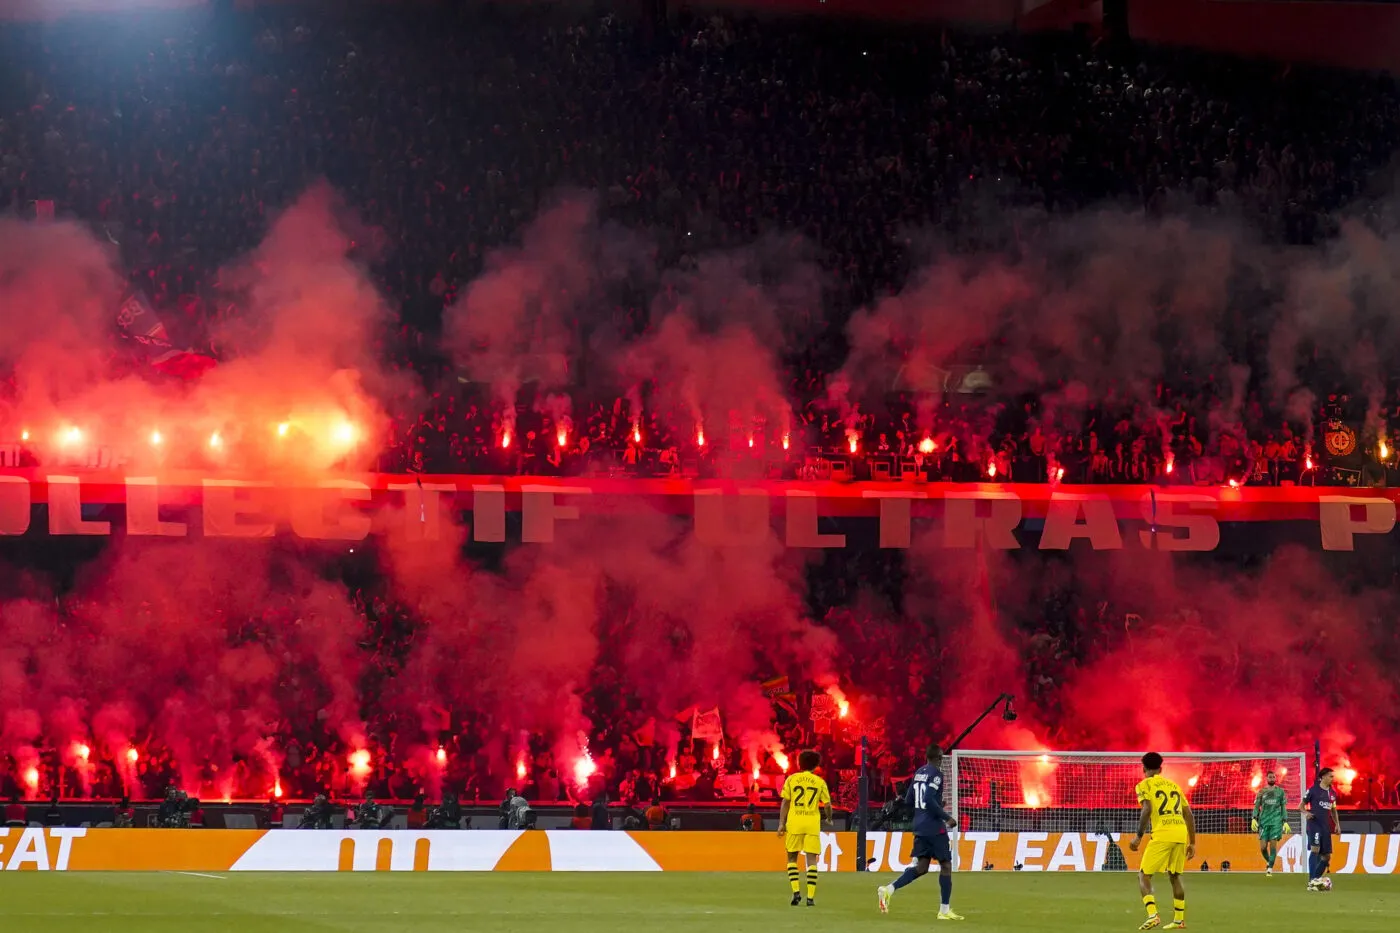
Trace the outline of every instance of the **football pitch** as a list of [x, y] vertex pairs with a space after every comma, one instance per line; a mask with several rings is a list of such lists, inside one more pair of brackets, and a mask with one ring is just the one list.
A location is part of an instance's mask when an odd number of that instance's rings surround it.
[[[791, 908], [785, 876], [745, 874], [641, 874], [373, 873], [204, 875], [165, 873], [54, 874], [0, 873], [0, 927], [7, 930], [133, 933], [235, 933], [338, 931], [365, 933], [460, 931], [594, 933], [747, 933], [807, 933], [861, 930], [910, 931], [945, 927], [975, 931], [1132, 931], [1143, 918], [1133, 874], [1010, 873], [959, 875], [954, 906], [968, 919], [961, 923], [935, 923], [938, 889], [932, 875], [898, 894], [889, 915], [878, 914], [874, 887], [894, 875], [822, 875], [817, 908]], [[1400, 928], [1400, 876], [1345, 876], [1329, 894], [1308, 894], [1297, 875], [1197, 874], [1188, 877], [1188, 927], [1233, 932], [1323, 928], [1359, 933]]]

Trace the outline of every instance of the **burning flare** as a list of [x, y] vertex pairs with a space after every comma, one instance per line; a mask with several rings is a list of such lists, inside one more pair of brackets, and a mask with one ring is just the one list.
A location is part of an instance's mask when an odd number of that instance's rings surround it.
[[365, 749], [360, 749], [351, 753], [348, 758], [352, 773], [358, 776], [363, 776], [369, 773], [371, 769], [371, 755], [369, 751]]
[[937, 446], [934, 440], [930, 437], [925, 436], [918, 445], [919, 452], [925, 454], [930, 454], [936, 451]]

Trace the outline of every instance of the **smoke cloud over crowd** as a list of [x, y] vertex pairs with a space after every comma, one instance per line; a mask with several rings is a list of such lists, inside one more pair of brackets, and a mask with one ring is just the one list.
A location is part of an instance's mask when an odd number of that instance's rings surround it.
[[[862, 716], [885, 717], [891, 733], [917, 740], [951, 737], [1001, 691], [1017, 694], [1024, 716], [1015, 724], [988, 724], [978, 746], [1300, 750], [1321, 736], [1329, 754], [1383, 765], [1383, 749], [1394, 743], [1395, 597], [1302, 550], [1283, 550], [1253, 568], [1136, 554], [1132, 557], [953, 554], [917, 544], [904, 558], [902, 599], [854, 587], [847, 599], [862, 629], [889, 632], [893, 663], [881, 668], [854, 665], [843, 627], [812, 617], [811, 578], [825, 572], [771, 538], [757, 547], [722, 549], [701, 544], [674, 518], [662, 515], [607, 518], [546, 548], [520, 547], [488, 557], [391, 534], [374, 546], [377, 582], [348, 582], [336, 563], [345, 556], [279, 542], [113, 542], [68, 579], [19, 560], [5, 572], [6, 601], [0, 606], [0, 752], [11, 755], [21, 782], [40, 747], [128, 765], [155, 742], [172, 753], [189, 790], [272, 786], [285, 753], [271, 740], [290, 719], [319, 723], [351, 750], [365, 747], [373, 717], [392, 716], [402, 748], [414, 748], [427, 784], [444, 713], [470, 714], [495, 737], [483, 752], [505, 776], [522, 751], [522, 732], [545, 736], [561, 761], [585, 754], [602, 723], [582, 698], [600, 696], [663, 725], [685, 708], [720, 706], [727, 730], [751, 757], [775, 743], [760, 681], [776, 674], [843, 685]], [[329, 189], [313, 189], [274, 220], [263, 243], [222, 277], [239, 313], [220, 327], [221, 363], [195, 383], [155, 379], [113, 361], [125, 351], [112, 320], [124, 289], [109, 247], [80, 227], [0, 221], [0, 354], [11, 381], [5, 426], [59, 453], [71, 431], [120, 449], [142, 476], [179, 462], [244, 476], [313, 478], [368, 467], [392, 413], [426, 392], [450, 391], [458, 373], [490, 386], [509, 411], [532, 382], [567, 414], [577, 360], [600, 361], [590, 376], [677, 429], [719, 442], [763, 430], [771, 440], [789, 431], [798, 404], [786, 366], [836, 317], [817, 265], [800, 242], [767, 241], [660, 269], [647, 234], [601, 218], [593, 199], [563, 196], [522, 231], [445, 312], [442, 351], [457, 366], [448, 384], [417, 385], [382, 359], [394, 311], [373, 283], [378, 233], [365, 229]], [[1212, 394], [1221, 431], [1238, 422], [1244, 384], [1266, 385], [1278, 405], [1287, 405], [1317, 368], [1338, 372], [1363, 396], [1398, 349], [1394, 239], [1350, 228], [1334, 248], [1302, 259], [1217, 221], [1161, 223], [1109, 212], [1047, 227], [999, 255], [929, 255], [904, 289], [855, 311], [841, 335], [850, 353], [833, 383], [830, 412], [842, 419], [888, 392], [894, 372], [922, 391], [929, 412], [941, 393], [940, 372], [974, 353], [1000, 360], [998, 394], [1026, 399], [1034, 419], [1081, 423], [1098, 401], [1127, 399], [1155, 420], [1160, 384], [1170, 374]], [[606, 334], [597, 323], [617, 289], [646, 289], [650, 326]], [[375, 646], [394, 617], [407, 648], [386, 657]]]

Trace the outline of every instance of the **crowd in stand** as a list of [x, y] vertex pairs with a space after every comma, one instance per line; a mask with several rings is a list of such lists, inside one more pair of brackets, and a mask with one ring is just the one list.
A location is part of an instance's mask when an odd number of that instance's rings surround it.
[[[842, 328], [851, 311], [900, 286], [910, 270], [907, 230], [936, 230], [954, 250], [1000, 249], [1011, 232], [988, 219], [988, 206], [1061, 214], [1108, 202], [1158, 216], [1185, 208], [1243, 216], [1271, 241], [1312, 248], [1336, 233], [1343, 210], [1366, 212], [1400, 135], [1400, 94], [1384, 79], [1162, 51], [1097, 48], [1067, 37], [988, 36], [689, 16], [648, 27], [612, 17], [553, 19], [540, 13], [343, 11], [334, 17], [283, 9], [225, 18], [158, 15], [0, 29], [0, 210], [23, 212], [44, 201], [117, 242], [132, 283], [149, 294], [176, 343], [218, 351], [214, 324], [231, 313], [217, 270], [258, 243], [272, 215], [318, 178], [327, 178], [383, 237], [372, 272], [397, 309], [399, 326], [383, 335], [382, 352], [429, 387], [399, 413], [379, 464], [387, 470], [654, 473], [721, 470], [746, 461], [769, 476], [817, 476], [844, 459], [963, 482], [1357, 482], [1360, 470], [1319, 476], [1321, 422], [1355, 420], [1357, 407], [1400, 417], [1400, 393], [1360, 402], [1339, 394], [1298, 420], [1248, 398], [1227, 430], [1209, 417], [1224, 388], [1162, 384], [1151, 408], [1105, 400], [1072, 425], [1038, 418], [1034, 400], [1001, 398], [968, 377], [927, 413], [914, 396], [895, 393], [880, 413], [846, 418], [821, 404], [844, 354]], [[693, 425], [631, 402], [619, 390], [577, 388], [569, 420], [525, 406], [509, 417], [484, 388], [460, 387], [437, 344], [444, 310], [561, 187], [597, 191], [606, 217], [648, 232], [667, 268], [699, 253], [747, 245], [768, 230], [794, 231], [811, 240], [832, 283], [821, 332], [785, 356], [794, 422], [712, 424], [704, 444]], [[366, 780], [385, 797], [411, 798], [425, 784], [465, 789], [464, 799], [495, 799], [510, 776], [489, 771], [491, 724], [451, 710], [440, 774], [396, 767], [418, 754], [394, 723], [377, 722], [360, 750], [325, 728], [288, 724], [275, 753], [281, 792], [351, 794]], [[715, 797], [725, 774], [740, 775], [741, 798], [754, 795], [753, 764], [735, 745], [661, 741], [647, 719], [600, 707], [592, 719], [609, 725], [589, 741], [599, 773], [582, 788], [541, 738], [519, 762], [531, 799], [562, 802], [606, 790], [620, 801]], [[151, 736], [126, 774], [118, 757], [84, 775], [58, 752], [44, 759], [38, 784], [95, 794], [153, 796], [177, 773], [170, 746]], [[857, 620], [840, 621], [848, 593], [811, 596], [868, 670], [898, 656], [906, 666], [889, 674], [899, 696], [921, 697], [938, 660], [890, 651]], [[361, 602], [374, 669], [391, 672], [413, 623], [388, 602]], [[839, 731], [813, 735], [805, 715], [778, 719], [786, 748], [821, 744], [833, 784], [847, 784], [854, 757]], [[242, 775], [207, 778], [233, 796], [266, 795], [273, 775], [267, 762], [245, 761]], [[608, 327], [635, 335], [648, 329], [647, 297], [617, 306]], [[893, 735], [881, 772], [894, 778], [916, 737]], [[1066, 640], [1053, 632], [1034, 647], [1052, 662]], [[995, 347], [965, 368], [996, 373]], [[353, 774], [354, 752], [368, 751], [368, 776]], [[765, 755], [759, 771], [781, 775], [781, 766]]]
[[[29, 210], [35, 201], [92, 224], [119, 245], [132, 282], [150, 295], [177, 344], [208, 348], [218, 319], [237, 311], [220, 287], [218, 268], [258, 243], [272, 215], [318, 178], [328, 178], [377, 231], [375, 276], [398, 310], [402, 328], [383, 335], [383, 354], [419, 371], [433, 395], [405, 400], [381, 465], [449, 472], [496, 470], [666, 472], [723, 460], [729, 446], [799, 474], [816, 448], [894, 454], [935, 478], [988, 478], [1120, 482], [1163, 476], [1170, 462], [1177, 481], [1310, 481], [1321, 410], [1286, 418], [1251, 398], [1225, 428], [1210, 416], [1229, 390], [1208, 384], [1162, 385], [1152, 406], [1106, 403], [1068, 424], [1052, 424], [1018, 399], [951, 391], [930, 414], [910, 422], [908, 396], [864, 417], [824, 410], [828, 377], [842, 362], [842, 327], [851, 310], [899, 287], [911, 270], [910, 230], [936, 231], [956, 252], [1002, 248], [1012, 234], [993, 218], [1025, 207], [1053, 215], [1107, 203], [1157, 215], [1183, 209], [1241, 215], [1278, 243], [1316, 245], [1335, 232], [1343, 211], [1367, 213], [1396, 141], [1398, 98], [1387, 80], [1170, 52], [1099, 49], [1066, 37], [977, 36], [679, 16], [670, 24], [468, 10], [414, 14], [352, 9], [332, 18], [284, 11], [217, 18], [164, 14], [6, 29], [0, 121], [0, 209]], [[491, 250], [510, 243], [554, 192], [567, 188], [599, 192], [605, 216], [654, 237], [661, 267], [683, 265], [690, 256], [749, 244], [766, 231], [798, 232], [814, 243], [830, 282], [820, 333], [786, 355], [795, 424], [714, 426], [707, 450], [691, 423], [646, 411], [643, 426], [605, 385], [577, 386], [564, 443], [547, 416], [513, 431], [514, 449], [502, 445], [512, 418], [488, 397], [461, 390], [435, 345], [443, 311], [481, 271]], [[635, 295], [586, 327], [638, 334], [648, 327], [648, 295]], [[1399, 403], [1371, 392], [1344, 413], [1353, 418]], [[995, 346], [972, 362], [986, 365], [995, 385]]]

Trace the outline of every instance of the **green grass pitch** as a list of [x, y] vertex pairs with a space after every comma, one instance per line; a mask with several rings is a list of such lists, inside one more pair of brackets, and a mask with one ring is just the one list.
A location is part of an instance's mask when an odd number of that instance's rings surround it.
[[[946, 927], [986, 933], [1135, 930], [1143, 917], [1133, 874], [964, 874], [957, 877], [954, 902], [965, 923], [934, 923], [939, 889], [932, 875], [898, 894], [887, 917], [878, 913], [874, 888], [894, 875], [822, 875], [817, 908], [791, 908], [784, 874], [416, 874], [410, 873], [185, 875], [172, 873], [52, 874], [0, 873], [0, 930], [99, 933], [427, 933], [453, 931], [588, 933], [810, 933], [876, 930], [900, 933]], [[1301, 875], [1197, 874], [1187, 878], [1189, 928], [1235, 933], [1324, 929], [1350, 933], [1400, 930], [1400, 877], [1345, 876], [1330, 894], [1307, 894]]]

